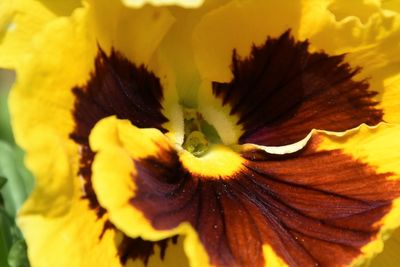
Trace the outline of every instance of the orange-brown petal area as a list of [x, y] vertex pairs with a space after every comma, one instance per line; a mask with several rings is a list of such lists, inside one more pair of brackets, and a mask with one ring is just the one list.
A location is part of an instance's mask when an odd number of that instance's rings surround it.
[[[146, 128], [156, 128], [164, 132], [162, 125], [168, 121], [161, 111], [162, 109], [161, 102], [164, 97], [160, 80], [143, 65], [137, 66], [129, 61], [119, 53], [113, 50], [109, 56], [99, 47], [99, 51], [95, 61], [95, 68], [88, 83], [82, 86], [76, 86], [73, 90], [76, 98], [74, 112], [75, 128], [70, 136], [77, 144], [81, 145], [81, 154], [79, 174], [84, 180], [84, 192], [82, 197], [89, 200], [90, 208], [94, 210], [100, 219], [107, 211], [100, 206], [92, 186], [92, 165], [95, 154], [90, 148], [88, 139], [90, 132], [96, 123], [102, 119], [111, 115], [115, 115], [121, 119], [129, 119], [135, 126]], [[130, 259], [141, 259], [146, 265], [156, 246], [160, 247], [160, 254], [162, 259], [169, 241], [176, 243], [176, 238], [170, 238], [156, 242], [146, 241], [140, 238], [133, 239], [122, 234], [122, 240], [117, 249], [120, 260], [124, 264]], [[108, 220], [104, 226], [103, 234], [98, 237], [101, 239], [105, 231], [116, 229]]]
[[313, 129], [319, 129], [333, 131], [344, 131], [355, 127], [363, 123], [374, 125], [382, 121], [383, 111], [376, 108], [377, 102], [371, 98], [377, 93], [370, 90], [367, 80], [357, 81], [352, 78], [362, 69], [358, 68], [353, 68], [345, 62], [345, 55], [329, 55], [323, 52], [308, 52], [309, 41], [295, 41], [288, 30], [278, 38], [268, 38], [262, 47], [253, 46], [250, 56], [246, 58], [240, 58], [233, 52], [232, 64], [233, 80], [228, 83], [213, 82], [213, 92], [221, 101], [223, 105], [229, 104], [231, 108], [231, 115], [237, 115], [244, 131], [240, 138], [239, 143], [252, 143], [270, 146], [284, 145], [296, 142], [304, 138]]
[[268, 259], [263, 258], [262, 246], [268, 244], [290, 266], [340, 266], [349, 264], [362, 253], [361, 248], [375, 239], [380, 228], [380, 222], [384, 215], [391, 209], [392, 201], [400, 195], [400, 182], [388, 179], [391, 173], [379, 174], [370, 166], [355, 159], [339, 150], [318, 150], [318, 135], [314, 137], [304, 149], [294, 154], [286, 155], [271, 155], [258, 151], [247, 151], [241, 155], [245, 158], [244, 168], [229, 177], [205, 177], [191, 172], [183, 166], [175, 150], [160, 148], [158, 155], [134, 160], [136, 172], [132, 175], [136, 188], [129, 203], [142, 212], [156, 230], [166, 230], [174, 228], [183, 222], [189, 222], [197, 232], [202, 243], [210, 258], [211, 264], [218, 266], [262, 266]]

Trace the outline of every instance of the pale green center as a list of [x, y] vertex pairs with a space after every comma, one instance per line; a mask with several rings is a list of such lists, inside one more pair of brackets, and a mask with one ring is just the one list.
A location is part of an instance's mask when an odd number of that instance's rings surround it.
[[185, 133], [184, 137], [183, 148], [197, 157], [200, 157], [208, 152], [211, 143], [220, 143], [220, 139], [214, 127], [206, 122], [198, 111], [194, 109], [184, 108], [184, 129]]

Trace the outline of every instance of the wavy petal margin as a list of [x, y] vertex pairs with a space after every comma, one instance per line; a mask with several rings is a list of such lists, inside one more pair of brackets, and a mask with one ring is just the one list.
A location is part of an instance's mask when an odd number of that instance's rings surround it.
[[[88, 203], [80, 198], [81, 186], [76, 176], [78, 165], [78, 148], [68, 137], [75, 125], [72, 115], [75, 100], [72, 90], [73, 86], [87, 84], [97, 51], [96, 40], [89, 29], [95, 27], [101, 43], [109, 52], [114, 45], [130, 59], [136, 62], [151, 62], [154, 58], [154, 50], [173, 19], [166, 10], [153, 13], [150, 7], [146, 7], [145, 17], [138, 17], [143, 21], [156, 21], [156, 25], [151, 31], [151, 38], [146, 38], [144, 43], [136, 42], [137, 47], [127, 46], [124, 42], [126, 38], [118, 26], [125, 23], [124, 19], [133, 15], [135, 11], [125, 10], [121, 4], [111, 5], [105, 2], [96, 11], [92, 9], [88, 20], [87, 7], [77, 10], [71, 18], [59, 18], [47, 24], [41, 24], [40, 34], [34, 37], [33, 31], [21, 36], [21, 40], [32, 37], [32, 53], [25, 54], [26, 46], [15, 52], [24, 54], [19, 60], [18, 83], [13, 91], [11, 102], [14, 123], [18, 142], [29, 152], [28, 161], [38, 180], [38, 184], [34, 194], [25, 207], [20, 222], [27, 235], [28, 243], [41, 240], [29, 250], [39, 265], [46, 264], [45, 252], [50, 246], [65, 256], [65, 248], [73, 246], [75, 238], [79, 238], [82, 231], [80, 227], [86, 227], [89, 234], [88, 241], [71, 251], [71, 257], [61, 264], [68, 266], [77, 264], [89, 265], [121, 263], [116, 255], [119, 245], [114, 243], [118, 232], [113, 229], [105, 231], [106, 217], [99, 220], [95, 213], [88, 208]], [[323, 142], [318, 146], [328, 150], [340, 148], [347, 154], [373, 166], [376, 171], [383, 175], [399, 169], [398, 164], [391, 159], [399, 155], [392, 151], [396, 144], [389, 144], [386, 140], [397, 140], [398, 132], [395, 126], [381, 126], [375, 129], [361, 128], [359, 139], [355, 137], [323, 137]], [[132, 237], [142, 236], [154, 241], [179, 234], [184, 235], [184, 242], [178, 241], [177, 247], [182, 246], [188, 256], [191, 263], [206, 266], [210, 259], [215, 262], [214, 256], [207, 255], [207, 243], [192, 225], [183, 223], [174, 228], [160, 231], [150, 219], [139, 210], [131, 211], [133, 206], [125, 205], [128, 209], [122, 212], [121, 218], [114, 214], [114, 210], [110, 214], [114, 222]], [[132, 158], [142, 156], [129, 154], [137, 144], [134, 138], [126, 143], [132, 145], [126, 147], [120, 143], [108, 144], [109, 140], [120, 140], [124, 134], [132, 130], [129, 125], [118, 131], [119, 138], [112, 133], [108, 141], [101, 141], [95, 148], [101, 151], [96, 159], [95, 189], [99, 192], [101, 204], [106, 208], [114, 209], [113, 200], [124, 201], [130, 200], [127, 195], [106, 197], [117, 184], [108, 188], [102, 187], [104, 176], [101, 162], [115, 160], [114, 156], [121, 157], [121, 169], [104, 169], [111, 174], [115, 171], [121, 171], [124, 176], [119, 177], [127, 182], [135, 170]], [[371, 74], [380, 67], [386, 71], [378, 72], [378, 79], [373, 81], [373, 85], [380, 85], [381, 81], [390, 83], [390, 88], [397, 88], [397, 82], [392, 82], [390, 74], [397, 68], [385, 68], [392, 63], [393, 53], [399, 50], [391, 44], [398, 44], [396, 36], [391, 36], [393, 29], [384, 31], [371, 47], [364, 41], [362, 48], [356, 45], [350, 46], [355, 56], [348, 57], [352, 64], [365, 62], [371, 59], [371, 55], [380, 55], [366, 72]], [[397, 226], [398, 219], [394, 210], [380, 222], [385, 223], [378, 234], [376, 241], [361, 249], [363, 256], [368, 257], [378, 252], [381, 248], [381, 235]], [[205, 77], [219, 76], [217, 81], [229, 80], [229, 69], [216, 58], [210, 57], [212, 69], [205, 70]], [[246, 22], [246, 18], [255, 10], [260, 11], [256, 6], [249, 7], [252, 1], [242, 2], [244, 6], [235, 1], [229, 4], [233, 15], [238, 13], [238, 7], [246, 7], [237, 17], [238, 22]], [[284, 264], [282, 258], [288, 261], [274, 246], [263, 245], [260, 251], [271, 263]], [[238, 43], [243, 54], [251, 48], [251, 39], [236, 40], [237, 30], [234, 26], [231, 30], [234, 44]], [[189, 169], [196, 165], [196, 175], [212, 176], [221, 170], [202, 173], [202, 164], [195, 165], [195, 159], [191, 158], [183, 165]], [[242, 160], [232, 155], [233, 167], [225, 175], [234, 174]], [[13, 25], [8, 24], [13, 14], [9, 13], [5, 17], [6, 35], [11, 36]], [[142, 28], [135, 28], [133, 20], [130, 37], [148, 33]], [[96, 258], [77, 257], [93, 247], [100, 249], [93, 254]], [[55, 169], [50, 168], [49, 155], [48, 150], [60, 163]], [[224, 47], [224, 43], [218, 42], [217, 35], [211, 35], [215, 49]], [[106, 12], [110, 13], [109, 20], [101, 20], [104, 24], [96, 24], [92, 19], [98, 17], [104, 18]], [[397, 24], [396, 15], [383, 15], [383, 21], [393, 18], [395, 28]], [[260, 31], [257, 41], [268, 36], [269, 30]], [[215, 19], [223, 26], [225, 21], [232, 22], [224, 16]], [[294, 28], [304, 29], [297, 24], [298, 14], [294, 14], [290, 19], [296, 20]], [[277, 13], [277, 11], [266, 7], [259, 3], [261, 10]], [[166, 137], [153, 133], [155, 140], [162, 142]], [[283, 22], [272, 30], [278, 32], [287, 25]], [[45, 201], [37, 196], [42, 194], [55, 201]], [[66, 235], [55, 235], [67, 226]], [[144, 224], [136, 229], [131, 229], [138, 221]], [[3, 66], [14, 67], [16, 63], [10, 61]], [[309, 14], [317, 14], [315, 9], [306, 9]], [[50, 260], [58, 266], [56, 254]], [[63, 33], [59, 38], [54, 38], [54, 32]], [[43, 127], [44, 132], [37, 133], [37, 127]], [[354, 27], [344, 27], [346, 34]], [[370, 139], [371, 133], [380, 137], [376, 139]], [[248, 255], [238, 253], [243, 261]], [[375, 25], [381, 25], [380, 14]], [[217, 66], [225, 66], [220, 74]], [[357, 141], [347, 143], [347, 138]], [[67, 198], [72, 202], [64, 205]], [[77, 225], [69, 224], [76, 219]], [[130, 182], [131, 190], [136, 184]], [[38, 234], [36, 227], [43, 229]], [[16, 35], [16, 46], [20, 37]], [[25, 132], [32, 132], [32, 138]], [[43, 18], [48, 18], [45, 10]], [[238, 234], [247, 235], [239, 230]], [[233, 218], [236, 214], [227, 214]], [[162, 254], [162, 248], [156, 251]], [[365, 261], [361, 256], [359, 262]], [[115, 16], [122, 20], [114, 20]], [[10, 45], [14, 42], [10, 37]], [[14, 53], [11, 46], [9, 52]], [[99, 262], [104, 256], [106, 260]], [[167, 143], [173, 149], [173, 144]], [[227, 205], [231, 202], [225, 199]], [[316, 33], [314, 40], [318, 40]], [[226, 49], [231, 53], [233, 49]]]
[[[232, 67], [233, 79], [228, 83], [212, 82], [212, 91], [222, 106], [229, 106], [224, 109], [230, 109], [228, 117], [232, 119], [232, 115], [238, 116], [237, 127], [242, 127], [242, 135], [233, 143], [253, 143], [266, 146], [279, 146], [292, 144], [304, 139], [314, 129], [320, 129], [339, 132], [356, 127], [363, 123], [370, 125], [375, 125], [382, 121], [383, 113], [377, 106], [378, 102], [373, 98], [377, 93], [370, 88], [367, 81], [355, 81], [354, 76], [362, 70], [358, 68], [352, 69], [342, 56], [332, 56], [323, 52], [313, 53], [309, 51], [309, 42], [296, 41], [288, 30], [277, 38], [268, 37], [263, 45], [252, 47], [251, 54], [245, 58], [239, 58], [234, 50], [232, 57]], [[213, 113], [215, 108], [207, 102], [205, 98], [200, 106], [205, 112], [203, 116], [221, 132], [224, 141], [225, 133], [229, 128], [219, 124], [220, 120]]]
[[[272, 38], [277, 38], [290, 28], [295, 39], [302, 42], [308, 40], [310, 44], [310, 52], [324, 52], [332, 56], [344, 56], [344, 61], [348, 63], [353, 70], [360, 68], [354, 77], [355, 81], [368, 81], [372, 90], [377, 92], [372, 101], [380, 102], [379, 108], [383, 108], [385, 122], [397, 122], [392, 119], [397, 116], [398, 110], [389, 108], [391, 100], [384, 97], [385, 93], [397, 96], [399, 91], [388, 85], [399, 72], [399, 59], [397, 55], [400, 48], [400, 37], [398, 33], [400, 28], [400, 14], [395, 12], [374, 7], [373, 11], [360, 14], [367, 17], [365, 24], [361, 23], [360, 18], [356, 16], [350, 16], [343, 18], [336, 16], [333, 10], [339, 1], [323, 0], [313, 0], [295, 1], [290, 3], [291, 7], [286, 7], [286, 3], [263, 1], [233, 1], [205, 15], [194, 31], [193, 43], [196, 63], [202, 79], [210, 82], [227, 83], [233, 78], [234, 74], [230, 72], [232, 51], [236, 50], [237, 58], [245, 58], [249, 55], [253, 45], [260, 47], [268, 36]], [[359, 3], [363, 7], [370, 2]]]
[[[181, 241], [177, 238], [166, 250], [162, 247], [137, 240], [126, 239], [123, 234], [114, 228], [108, 229], [107, 216], [98, 218], [95, 210], [90, 208], [90, 203], [83, 199], [83, 183], [78, 174], [80, 147], [69, 137], [75, 127], [73, 112], [76, 100], [73, 90], [76, 86], [85, 85], [90, 78], [98, 51], [98, 45], [91, 29], [93, 24], [90, 7], [86, 6], [76, 10], [71, 17], [59, 17], [44, 25], [40, 32], [33, 37], [29, 53], [18, 51], [21, 55], [21, 64], [17, 69], [17, 82], [11, 93], [10, 104], [15, 135], [18, 143], [27, 151], [29, 166], [36, 178], [37, 184], [31, 197], [24, 206], [18, 222], [26, 237], [29, 247], [30, 258], [35, 266], [46, 266], [50, 263], [55, 266], [118, 266], [126, 264], [121, 259], [127, 258], [129, 265], [133, 258], [139, 266], [145, 262], [158, 266], [161, 258], [174, 261], [175, 259], [169, 255], [171, 249], [179, 254]], [[159, 26], [163, 29], [151, 32], [135, 31], [134, 24], [128, 27], [132, 33], [137, 33], [137, 37], [145, 42], [154, 41], [151, 34], [161, 35], [170, 26], [156, 23], [154, 29]], [[155, 63], [151, 66], [157, 66], [157, 75], [173, 77], [164, 73], [168, 69], [162, 66], [162, 58], [153, 55], [155, 47], [146, 47], [147, 60]], [[165, 105], [178, 105], [173, 90], [165, 90]], [[147, 245], [143, 255], [127, 246], [127, 242], [137, 242], [139, 246]], [[142, 17], [145, 21], [146, 15], [152, 18], [156, 9], [147, 8], [147, 13]], [[82, 227], [89, 233], [87, 241], [81, 241]], [[130, 47], [127, 55], [136, 49], [142, 49], [145, 45], [136, 42], [140, 48]], [[114, 29], [109, 31], [109, 40], [118, 35]], [[93, 250], [93, 257], [86, 257], [83, 253]], [[50, 258], [47, 254], [50, 248], [55, 249]], [[168, 113], [168, 117], [178, 116], [173, 109], [172, 114]], [[64, 235], [58, 235], [61, 229], [65, 229]], [[54, 145], [62, 143], [58, 150]], [[186, 261], [182, 252], [182, 263]], [[67, 249], [70, 255], [65, 257]], [[50, 139], [54, 143], [47, 144]], [[54, 150], [54, 156], [49, 156]], [[60, 151], [63, 147], [67, 151]], [[123, 12], [123, 7], [118, 11]]]
[[[93, 185], [101, 205], [109, 212], [111, 221], [132, 238], [140, 237], [155, 241], [179, 234], [185, 236], [184, 247], [191, 264], [207, 263], [218, 265], [269, 266], [271, 260], [291, 266], [313, 264], [332, 266], [343, 264], [358, 265], [382, 251], [384, 237], [399, 225], [400, 215], [398, 211], [400, 192], [398, 165], [399, 150], [393, 148], [400, 145], [387, 142], [393, 135], [399, 135], [399, 126], [381, 125], [375, 129], [363, 127], [343, 136], [332, 136], [322, 133], [316, 134], [306, 148], [293, 155], [269, 155], [264, 152], [247, 152], [241, 156], [246, 160], [236, 165], [236, 171], [226, 175], [200, 173], [190, 164], [185, 165], [181, 155], [159, 131], [148, 129], [139, 129], [125, 121], [119, 121], [114, 118], [107, 118], [97, 124], [90, 138], [92, 147], [98, 152], [94, 162]], [[197, 247], [201, 253], [193, 255], [193, 247]], [[119, 161], [112, 166], [108, 163], [115, 158]], [[261, 256], [268, 252], [276, 256]], [[390, 146], [392, 153], [386, 153]], [[198, 241], [190, 243], [192, 238]]]
[[0, 67], [11, 69], [24, 66], [23, 63], [23, 58], [31, 52], [31, 45], [35, 35], [41, 32], [45, 28], [46, 24], [57, 18], [60, 15], [68, 15], [76, 8], [80, 7], [80, 2], [75, 0], [64, 1], [62, 5], [60, 5], [52, 1], [18, 0], [3, 0], [0, 5]]
[[107, 214], [100, 218], [87, 200], [82, 198], [82, 191], [83, 181], [77, 176], [78, 170], [78, 155], [75, 144], [65, 141], [64, 137], [50, 127], [41, 126], [32, 130], [25, 135], [25, 141], [30, 144], [26, 160], [29, 168], [36, 178], [36, 184], [32, 194], [21, 210], [17, 221], [27, 241], [30, 261], [33, 266], [143, 266], [144, 262], [149, 266], [158, 266], [162, 263], [167, 266], [186, 265], [187, 260], [182, 248], [182, 241], [178, 238], [164, 247], [163, 243], [155, 244], [141, 240], [130, 239], [110, 224]]
[[[131, 190], [135, 187], [130, 178], [132, 170], [134, 171], [132, 158], [141, 155], [149, 155], [158, 151], [158, 146], [169, 145], [167, 139], [159, 131], [152, 129], [146, 130], [133, 129], [135, 131], [118, 131], [122, 128], [132, 129], [126, 120], [120, 125], [114, 118], [110, 119], [105, 119], [98, 123], [91, 136], [91, 144], [94, 150], [97, 151], [104, 148], [106, 152], [97, 154], [93, 167], [93, 185], [96, 192], [107, 192], [104, 194], [98, 194], [98, 199], [102, 206], [106, 208], [109, 213], [111, 221], [126, 234], [133, 238], [140, 236], [147, 240], [156, 241], [183, 233], [187, 234], [184, 243], [185, 252], [188, 257], [190, 262], [190, 266], [208, 266], [208, 258], [202, 247], [194, 230], [189, 224], [185, 223], [181, 224], [178, 228], [167, 231], [157, 231], [151, 225], [143, 216], [140, 212], [130, 208], [129, 202]], [[130, 150], [131, 155], [121, 147], [115, 146], [121, 142], [125, 143], [129, 148], [132, 144], [135, 148]], [[103, 164], [118, 157], [117, 165]], [[117, 183], [112, 182], [116, 175], [119, 180]], [[144, 149], [143, 151], [136, 149], [138, 144]], [[105, 137], [112, 142], [103, 143]], [[150, 139], [142, 138], [145, 136]]]

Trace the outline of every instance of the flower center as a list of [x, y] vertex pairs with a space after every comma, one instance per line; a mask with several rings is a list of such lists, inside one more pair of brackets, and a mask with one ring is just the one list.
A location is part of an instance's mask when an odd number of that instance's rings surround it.
[[195, 156], [200, 157], [207, 153], [210, 147], [210, 143], [221, 143], [221, 140], [217, 132], [214, 127], [205, 121], [203, 117], [197, 110], [188, 108], [184, 108], [184, 130], [185, 134], [184, 137], [183, 148]]
[[206, 121], [201, 113], [197, 110], [183, 107], [184, 119], [184, 139], [182, 147], [184, 149], [179, 152], [179, 159], [183, 166], [189, 173], [197, 175], [206, 179], [229, 179], [239, 172], [243, 166], [244, 159], [231, 147], [223, 143], [215, 127]]

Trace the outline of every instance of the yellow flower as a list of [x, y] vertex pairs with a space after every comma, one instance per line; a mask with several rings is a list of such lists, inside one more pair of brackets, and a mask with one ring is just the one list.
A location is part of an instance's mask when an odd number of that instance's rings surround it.
[[22, 209], [18, 221], [28, 243], [30, 260], [33, 266], [254, 266], [358, 266], [366, 263], [383, 250], [383, 242], [400, 224], [400, 141], [399, 110], [397, 105], [400, 82], [399, 70], [400, 18], [398, 7], [371, 1], [364, 4], [330, 0], [276, 1], [238, 0], [228, 1], [130, 0], [118, 1], [94, 0], [81, 4], [68, 0], [66, 4], [31, 0], [17, 1], [5, 0], [1, 9], [0, 66], [16, 69], [17, 79], [10, 100], [13, 125], [17, 142], [27, 151], [26, 163], [36, 178], [36, 188]]

